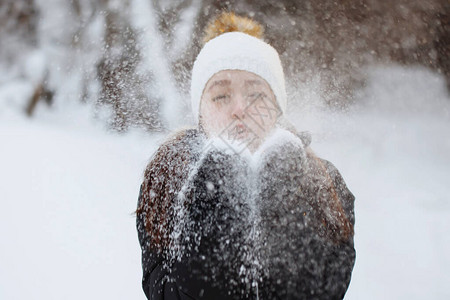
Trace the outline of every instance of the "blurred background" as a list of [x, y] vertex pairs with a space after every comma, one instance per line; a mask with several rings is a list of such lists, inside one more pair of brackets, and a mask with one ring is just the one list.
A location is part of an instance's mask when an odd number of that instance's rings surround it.
[[450, 299], [450, 234], [450, 3], [444, 0], [404, 1], [373, 0], [295, 1], [55, 0], [0, 0], [0, 299], [145, 299], [141, 286], [140, 252], [133, 216], [143, 171], [152, 154], [170, 131], [192, 124], [189, 95], [190, 74], [193, 62], [201, 47], [202, 30], [210, 18], [223, 10], [230, 10], [257, 20], [265, 27], [265, 39], [279, 51], [286, 75], [289, 100], [288, 118], [300, 130], [311, 131], [313, 140], [312, 147], [320, 156], [333, 162], [338, 167], [355, 197], [357, 260], [346, 299]]

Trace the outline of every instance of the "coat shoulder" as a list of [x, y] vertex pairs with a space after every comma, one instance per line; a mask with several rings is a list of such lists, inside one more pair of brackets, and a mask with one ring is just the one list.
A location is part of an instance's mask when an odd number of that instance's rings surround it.
[[201, 134], [198, 129], [192, 128], [185, 129], [179, 130], [175, 132], [168, 136], [164, 142], [160, 145], [152, 157], [152, 161], [155, 156], [161, 155], [168, 156], [181, 150], [193, 144], [198, 143], [198, 141], [201, 136]]
[[148, 178], [149, 173], [153, 173], [161, 168], [175, 166], [181, 163], [185, 163], [195, 156], [197, 148], [200, 147], [202, 136], [198, 129], [183, 129], [172, 134], [161, 144], [151, 157], [149, 162], [147, 165], [145, 173], [145, 177]]

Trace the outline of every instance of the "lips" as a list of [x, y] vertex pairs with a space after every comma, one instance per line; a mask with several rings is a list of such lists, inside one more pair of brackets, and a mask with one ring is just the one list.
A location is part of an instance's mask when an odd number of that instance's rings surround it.
[[239, 134], [244, 132], [246, 131], [246, 127], [242, 124], [237, 124], [235, 128], [236, 128], [236, 132]]
[[236, 134], [236, 137], [239, 138], [245, 138], [247, 136], [248, 132], [248, 130], [246, 126], [242, 124], [237, 124], [234, 129]]

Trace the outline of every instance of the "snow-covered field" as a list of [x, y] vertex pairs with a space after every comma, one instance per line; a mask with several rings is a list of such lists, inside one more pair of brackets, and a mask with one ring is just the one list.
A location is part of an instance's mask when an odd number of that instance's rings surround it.
[[[143, 170], [151, 154], [164, 137], [134, 131], [121, 135], [108, 132], [92, 117], [92, 110], [73, 101], [57, 102], [51, 110], [41, 105], [32, 120], [23, 116], [21, 96], [30, 90], [24, 83], [16, 82], [0, 88], [0, 299], [145, 299], [141, 289], [140, 249], [138, 244], [133, 213]], [[347, 299], [450, 299], [450, 140], [450, 99], [439, 76], [423, 69], [407, 69], [396, 67], [382, 67], [370, 70], [368, 86], [359, 94], [360, 102], [344, 113], [330, 112], [317, 105], [295, 108], [288, 117], [301, 129], [311, 130], [313, 137], [312, 147], [321, 156], [331, 161], [338, 167], [356, 198], [356, 243], [357, 259]]]

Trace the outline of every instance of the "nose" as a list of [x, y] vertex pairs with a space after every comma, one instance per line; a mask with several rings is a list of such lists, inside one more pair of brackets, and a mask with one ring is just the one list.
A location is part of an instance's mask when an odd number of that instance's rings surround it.
[[238, 95], [233, 100], [232, 114], [232, 118], [235, 119], [243, 119], [245, 115], [245, 101], [242, 96]]

